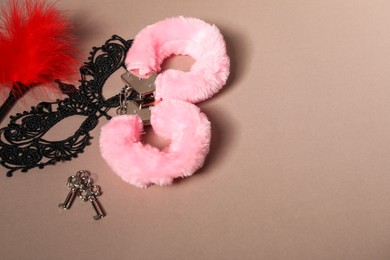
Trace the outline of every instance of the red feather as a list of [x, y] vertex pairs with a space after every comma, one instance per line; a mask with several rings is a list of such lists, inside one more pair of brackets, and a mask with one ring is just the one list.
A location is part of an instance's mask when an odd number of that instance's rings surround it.
[[75, 37], [72, 33], [72, 24], [66, 18], [53, 4], [40, 0], [9, 0], [8, 4], [8, 8], [3, 7], [1, 11], [2, 17], [0, 24], [0, 85], [8, 88], [13, 91], [18, 91], [23, 92], [16, 82], [20, 82], [27, 87], [44, 84], [47, 85], [54, 85], [54, 80], [58, 79], [65, 80], [69, 80], [75, 75], [77, 64], [76, 56]]

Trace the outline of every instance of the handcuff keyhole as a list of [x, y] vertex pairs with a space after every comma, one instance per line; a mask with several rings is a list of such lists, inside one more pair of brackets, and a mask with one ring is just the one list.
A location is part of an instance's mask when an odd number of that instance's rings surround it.
[[51, 127], [48, 132], [45, 133], [42, 137], [44, 140], [49, 141], [55, 141], [64, 140], [68, 138], [73, 135], [84, 121], [85, 121], [86, 117], [81, 115], [72, 115], [74, 116], [67, 117], [52, 126]]

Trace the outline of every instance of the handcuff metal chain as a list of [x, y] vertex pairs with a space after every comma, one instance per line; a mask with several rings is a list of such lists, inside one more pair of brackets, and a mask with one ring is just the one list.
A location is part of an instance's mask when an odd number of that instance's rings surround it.
[[143, 123], [143, 125], [150, 125], [151, 121], [151, 109], [154, 105], [156, 101], [154, 91], [155, 93], [156, 87], [155, 82], [158, 74], [152, 71], [148, 77], [140, 77], [136, 76], [129, 72], [125, 72], [121, 77], [123, 81], [126, 85], [119, 94], [120, 104], [117, 110], [117, 115], [135, 115], [139, 116]]

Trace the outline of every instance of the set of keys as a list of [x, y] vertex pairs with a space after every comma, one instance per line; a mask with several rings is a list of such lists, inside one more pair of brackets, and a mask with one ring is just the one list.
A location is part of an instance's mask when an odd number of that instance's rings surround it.
[[69, 177], [67, 183], [67, 187], [71, 189], [64, 202], [59, 204], [59, 208], [61, 208], [65, 210], [70, 209], [74, 201], [77, 196], [84, 202], [90, 201], [96, 213], [96, 214], [93, 218], [97, 220], [101, 219], [106, 216], [97, 198], [101, 195], [101, 190], [99, 185], [93, 185], [90, 175], [87, 171], [80, 170], [76, 174]]

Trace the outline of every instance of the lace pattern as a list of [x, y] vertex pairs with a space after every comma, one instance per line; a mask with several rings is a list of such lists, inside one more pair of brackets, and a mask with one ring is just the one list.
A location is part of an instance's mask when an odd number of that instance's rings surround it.
[[[69, 97], [53, 102], [41, 102], [30, 110], [10, 117], [10, 123], [0, 130], [0, 164], [8, 170], [7, 176], [12, 176], [13, 172], [20, 170], [24, 172], [36, 167], [42, 168], [48, 165], [52, 165], [59, 161], [68, 161], [82, 153], [92, 138], [89, 132], [97, 126], [100, 117], [112, 118], [107, 113], [111, 108], [119, 106], [119, 96], [117, 95], [105, 100], [102, 95], [102, 89], [107, 79], [117, 70], [122, 67], [125, 69], [124, 60], [127, 52], [131, 46], [133, 40], [125, 40], [115, 34], [100, 47], [93, 47], [87, 62], [80, 68], [81, 78], [79, 88], [59, 81], [57, 82], [62, 92]], [[55, 125], [62, 120], [75, 115], [80, 115], [86, 117], [73, 135], [63, 140], [49, 141], [42, 137]]]

